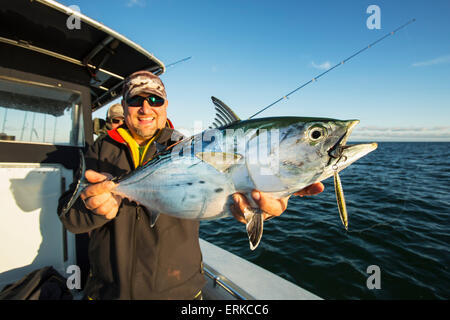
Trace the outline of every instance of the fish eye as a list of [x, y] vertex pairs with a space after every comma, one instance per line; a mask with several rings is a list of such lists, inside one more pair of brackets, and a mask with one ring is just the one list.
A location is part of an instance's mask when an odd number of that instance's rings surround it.
[[318, 126], [313, 126], [309, 131], [309, 136], [310, 140], [315, 141], [317, 141], [324, 137], [326, 134], [326, 130], [324, 127]]

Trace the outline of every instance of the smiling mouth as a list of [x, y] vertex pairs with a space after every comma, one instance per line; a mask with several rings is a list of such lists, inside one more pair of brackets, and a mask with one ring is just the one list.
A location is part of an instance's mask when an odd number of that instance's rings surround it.
[[138, 121], [140, 122], [144, 122], [145, 123], [154, 121], [156, 119], [153, 117], [138, 117]]

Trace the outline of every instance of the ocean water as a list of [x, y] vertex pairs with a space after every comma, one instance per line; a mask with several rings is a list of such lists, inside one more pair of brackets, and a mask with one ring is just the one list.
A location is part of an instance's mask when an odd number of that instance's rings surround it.
[[[258, 248], [252, 252], [249, 248], [244, 225], [231, 218], [201, 222], [200, 237], [283, 277], [325, 299], [450, 299], [450, 293], [450, 236], [450, 143], [440, 142], [380, 142], [377, 150], [340, 172], [349, 216], [349, 230], [345, 231], [338, 214], [332, 178], [324, 181], [325, 191], [319, 195], [308, 197], [294, 197], [289, 200], [288, 209], [279, 217], [265, 223], [263, 237]], [[374, 265], [379, 267], [380, 289], [369, 289], [366, 282], [373, 272], [366, 269]]]

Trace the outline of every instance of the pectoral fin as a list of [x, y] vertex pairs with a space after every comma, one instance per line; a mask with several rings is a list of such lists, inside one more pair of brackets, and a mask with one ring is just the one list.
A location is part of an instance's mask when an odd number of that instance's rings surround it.
[[259, 244], [262, 237], [263, 231], [263, 225], [264, 221], [263, 216], [263, 211], [260, 210], [262, 209], [249, 207], [245, 209], [244, 214], [246, 222], [246, 228], [249, 240], [251, 250], [255, 250]]
[[217, 152], [197, 152], [196, 157], [205, 162], [211, 165], [219, 171], [224, 172], [230, 168], [230, 167], [239, 162], [243, 155], [231, 153]]

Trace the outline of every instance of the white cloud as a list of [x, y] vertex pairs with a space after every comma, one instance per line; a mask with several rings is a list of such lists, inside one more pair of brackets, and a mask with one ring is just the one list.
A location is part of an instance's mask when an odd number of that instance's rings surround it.
[[450, 141], [450, 126], [419, 127], [392, 127], [370, 126], [356, 128], [351, 136], [351, 140], [356, 141], [408, 141]]
[[420, 62], [416, 62], [411, 65], [414, 67], [419, 67], [428, 66], [445, 63], [450, 63], [450, 55], [445, 55], [447, 56], [441, 56], [434, 59]]
[[322, 70], [329, 70], [327, 69], [331, 68], [331, 63], [330, 61], [326, 61], [321, 64], [317, 64], [313, 61], [312, 63], [311, 61], [311, 66], [317, 69]]
[[127, 5], [127, 7], [132, 7], [137, 6], [144, 7], [146, 3], [145, 4], [145, 0], [128, 0]]

